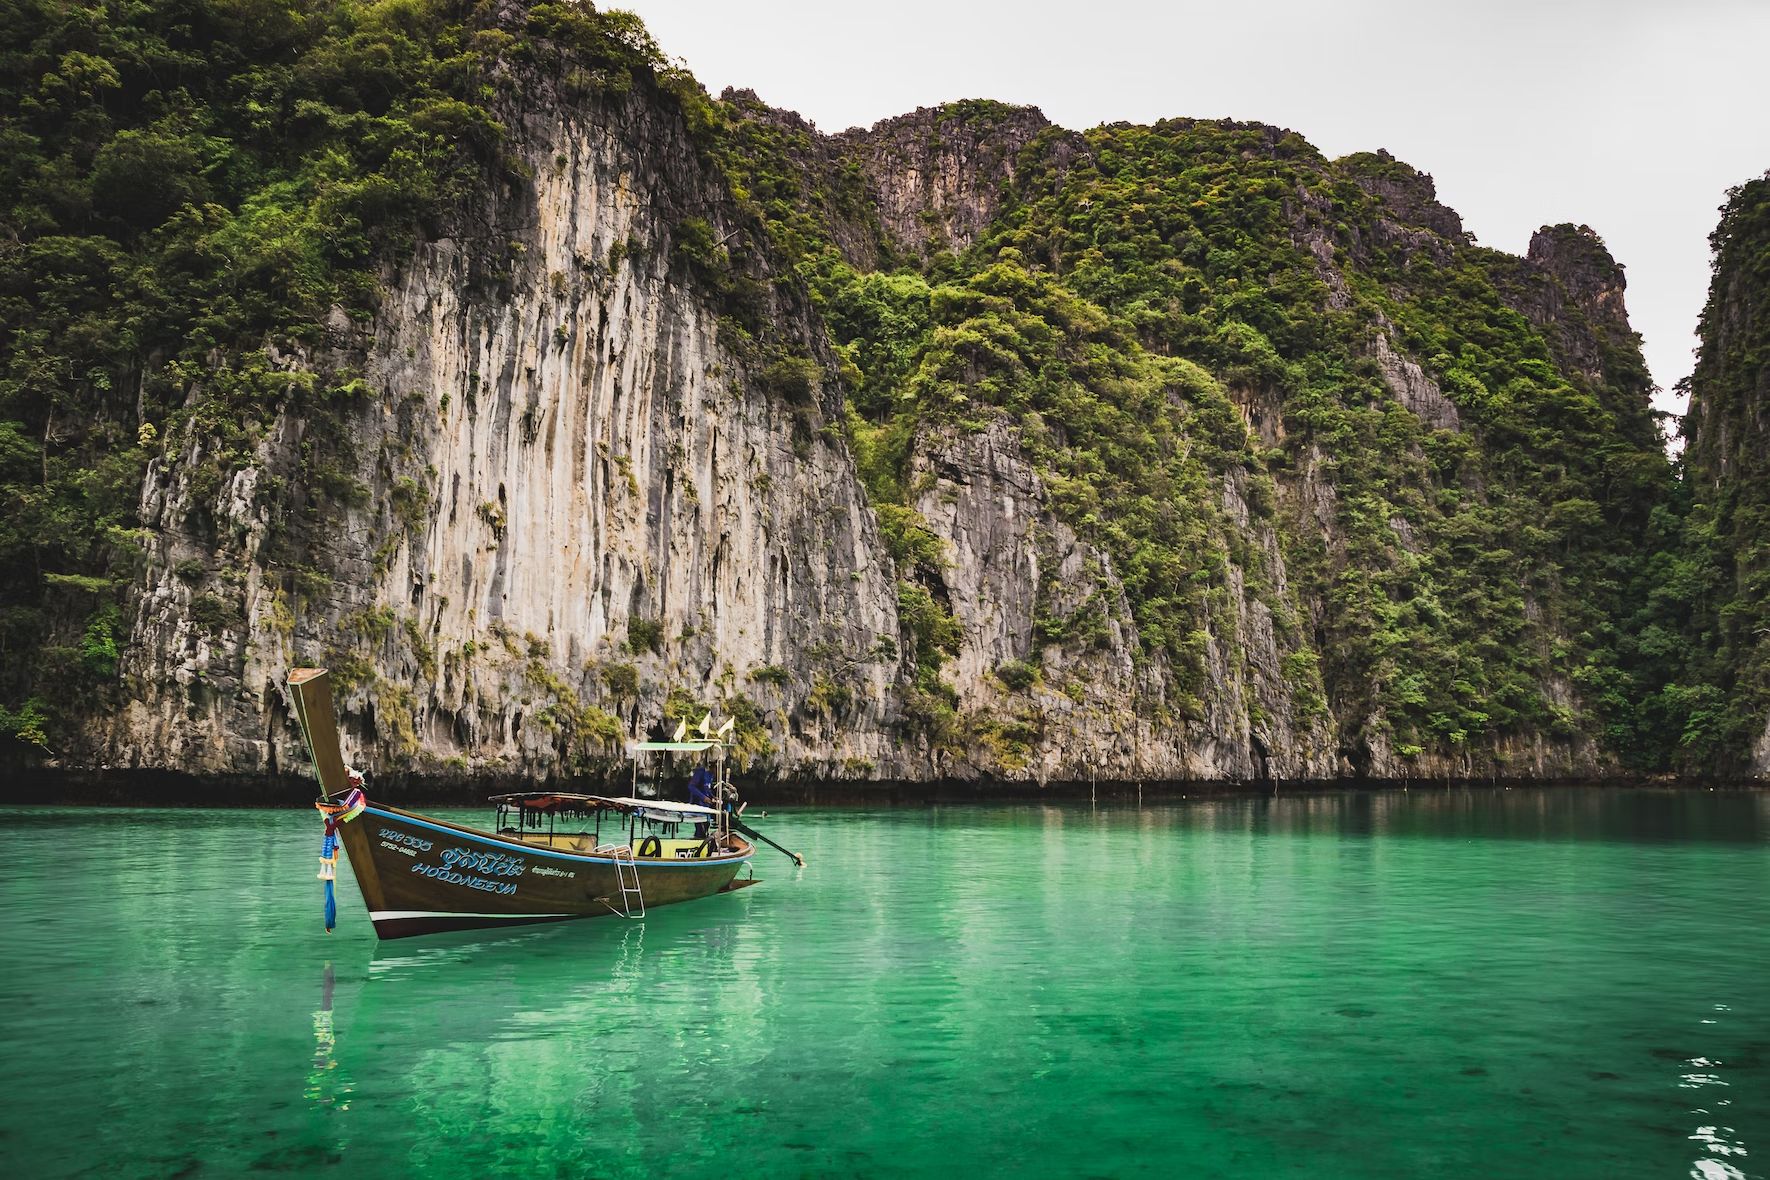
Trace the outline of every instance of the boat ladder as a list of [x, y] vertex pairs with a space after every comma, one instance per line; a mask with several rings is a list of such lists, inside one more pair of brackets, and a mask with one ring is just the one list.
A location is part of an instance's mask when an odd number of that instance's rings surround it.
[[645, 916], [644, 902], [632, 848], [628, 845], [622, 845], [614, 850], [613, 856], [619, 889], [622, 895], [622, 915], [631, 918]]

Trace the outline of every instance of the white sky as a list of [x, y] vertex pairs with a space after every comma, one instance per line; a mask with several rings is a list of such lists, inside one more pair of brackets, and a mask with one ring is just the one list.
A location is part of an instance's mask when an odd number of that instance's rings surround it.
[[1691, 368], [1695, 323], [1707, 293], [1708, 239], [1727, 188], [1770, 170], [1770, 0], [1491, 0], [1487, 3], [1406, 3], [1399, 0], [1214, 0], [983, 3], [976, 0], [906, 0], [878, 5], [806, 0], [611, 0], [642, 15], [666, 54], [682, 58], [714, 95], [727, 85], [753, 88], [762, 99], [835, 131], [954, 99], [982, 97], [1039, 106], [1053, 122], [1078, 130], [1111, 121], [1149, 122], [1166, 116], [1225, 117], [1276, 124], [1298, 131], [1330, 157], [1382, 148], [1435, 177], [1440, 197], [1486, 245], [1522, 255], [1535, 228], [1562, 220], [1591, 225], [1628, 268], [1630, 320], [1643, 337], [1662, 408], [1681, 410], [1669, 391]]

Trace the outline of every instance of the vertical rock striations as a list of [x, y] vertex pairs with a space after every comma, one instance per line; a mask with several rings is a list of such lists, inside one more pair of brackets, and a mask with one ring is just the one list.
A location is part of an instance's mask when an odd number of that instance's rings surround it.
[[[742, 90], [713, 99], [657, 60], [617, 77], [574, 58], [567, 9], [503, 7], [496, 19], [527, 37], [495, 74], [502, 159], [469, 203], [387, 254], [373, 308], [334, 309], [306, 339], [216, 349], [216, 380], [187, 386], [187, 409], [211, 405], [237, 373], [315, 394], [262, 403], [245, 460], [220, 460], [219, 432], [182, 418], [142, 485], [118, 677], [105, 704], [78, 716], [67, 761], [233, 773], [284, 773], [300, 759], [280, 688], [293, 666], [332, 667], [352, 758], [384, 774], [542, 778], [608, 775], [626, 739], [714, 711], [735, 717], [749, 773], [862, 780], [1157, 781], [1592, 775], [1632, 763], [1655, 640], [1640, 629], [1667, 475], [1618, 267], [1589, 229], [1546, 227], [1523, 260], [1477, 247], [1425, 175], [1381, 152], [1328, 161], [1294, 133], [1257, 124], [1186, 120], [1067, 133], [1033, 110], [976, 100], [830, 135]], [[1722, 248], [1690, 431], [1691, 468], [1718, 489], [1717, 527], [1750, 530], [1737, 472], [1755, 473], [1761, 432], [1749, 213], [1742, 204]], [[1737, 567], [1743, 602], [1757, 573]]]
[[[138, 690], [119, 713], [94, 720], [98, 746], [109, 763], [241, 772], [287, 766], [293, 734], [282, 711], [280, 682], [302, 660], [335, 668], [356, 757], [383, 768], [546, 774], [593, 763], [660, 718], [672, 691], [695, 718], [723, 695], [739, 705], [757, 734], [752, 753], [813, 774], [851, 763], [888, 764], [889, 668], [844, 657], [897, 632], [890, 572], [841, 441], [827, 430], [823, 371], [736, 353], [720, 341], [722, 308], [683, 256], [695, 218], [723, 242], [752, 233], [698, 161], [679, 118], [648, 97], [575, 103], [530, 81], [529, 104], [507, 116], [534, 181], [492, 195], [481, 222], [423, 246], [393, 275], [376, 320], [360, 331], [339, 315], [329, 355], [296, 359], [358, 383], [342, 466], [326, 477], [348, 491], [332, 501], [310, 489], [303, 535], [309, 573], [291, 588], [252, 560], [267, 534], [290, 524], [252, 494], [267, 479], [292, 478], [310, 424], [279, 420], [220, 509], [242, 540], [245, 577], [225, 625], [206, 630], [169, 566], [202, 543], [185, 529], [190, 489], [162, 464], [151, 470], [142, 508], [160, 556], [141, 589], [126, 674]], [[808, 651], [830, 650], [852, 690], [843, 708], [806, 711]], [[808, 352], [822, 347], [804, 307], [766, 287], [760, 315]]]

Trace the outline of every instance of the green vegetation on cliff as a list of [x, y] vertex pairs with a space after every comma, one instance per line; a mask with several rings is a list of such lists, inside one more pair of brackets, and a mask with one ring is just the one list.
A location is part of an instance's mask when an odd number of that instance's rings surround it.
[[[636, 18], [570, 2], [508, 7], [462, 1], [0, 0], [0, 217], [0, 563], [0, 729], [43, 745], [115, 675], [129, 630], [123, 594], [141, 553], [137, 504], [149, 462], [175, 467], [199, 504], [213, 504], [281, 409], [298, 408], [312, 439], [298, 488], [257, 487], [277, 507], [362, 501], [338, 421], [366, 388], [349, 372], [316, 381], [316, 358], [373, 315], [386, 275], [493, 183], [525, 183], [495, 113], [519, 68], [555, 76], [561, 95], [622, 95], [638, 84], [672, 102], [736, 203], [828, 328], [830, 352], [766, 343], [756, 279], [731, 263], [747, 245], [694, 218], [676, 226], [672, 261], [704, 287], [761, 383], [794, 404], [795, 431], [837, 401], [816, 396], [839, 374], [846, 434], [900, 575], [899, 604], [914, 673], [905, 711], [950, 741], [956, 701], [940, 676], [961, 638], [942, 588], [943, 546], [917, 511], [916, 465], [945, 441], [999, 429], [1038, 467], [1055, 517], [1102, 555], [1084, 610], [1038, 616], [1036, 643], [1094, 642], [1106, 630], [1105, 596], [1124, 592], [1138, 659], [1164, 662], [1174, 691], [1150, 710], [1173, 720], [1198, 717], [1211, 644], [1237, 651], [1234, 605], [1244, 593], [1269, 607], [1285, 678], [1302, 720], [1330, 714], [1352, 765], [1382, 748], [1483, 774], [1544, 738], [1600, 749], [1642, 770], [1735, 763], [1770, 708], [1761, 545], [1765, 538], [1766, 180], [1737, 191], [1722, 223], [1683, 480], [1667, 460], [1636, 338], [1580, 293], [1621, 279], [1595, 235], [1570, 225], [1544, 230], [1542, 256], [1524, 260], [1474, 246], [1419, 173], [1379, 152], [1329, 162], [1298, 135], [1261, 125], [1185, 120], [1020, 137], [986, 231], [955, 254], [942, 234], [901, 244], [885, 229], [855, 137], [829, 137], [743, 93], [715, 101], [663, 60]], [[990, 137], [1026, 114], [994, 103], [965, 103], [929, 113], [929, 135]], [[557, 692], [561, 731], [602, 741], [610, 725]], [[211, 630], [230, 626], [230, 600], [204, 591], [190, 613]], [[272, 548], [260, 556], [299, 581], [299, 553]], [[1037, 661], [1000, 674], [1013, 692], [1035, 683]]]
[[[14, 706], [0, 724], [42, 745], [57, 711], [77, 708], [115, 669], [126, 631], [117, 600], [139, 552], [136, 511], [148, 462], [185, 463], [197, 503], [209, 503], [237, 467], [248, 460], [279, 407], [295, 405], [315, 433], [306, 480], [313, 495], [345, 500], [361, 492], [326, 455], [351, 444], [334, 429], [336, 406], [365, 392], [349, 378], [323, 389], [299, 360], [324, 349], [331, 308], [365, 322], [377, 303], [382, 268], [406, 255], [417, 237], [509, 169], [492, 107], [508, 61], [532, 61], [569, 46], [588, 86], [622, 91], [663, 63], [636, 18], [575, 5], [535, 4], [520, 33], [496, 27], [490, 7], [461, 0], [145, 0], [0, 0], [0, 474], [0, 703]], [[282, 499], [288, 489], [259, 487], [258, 495]]]
[[1770, 719], [1770, 437], [1765, 431], [1770, 419], [1770, 178], [1769, 174], [1733, 189], [1712, 238], [1714, 275], [1701, 320], [1698, 364], [1687, 385], [1692, 404], [1683, 425], [1684, 510], [1677, 544], [1658, 556], [1650, 612], [1640, 638], [1641, 648], [1662, 670], [1667, 683], [1658, 698], [1646, 703], [1671, 724], [1682, 722], [1676, 739], [1686, 767], [1737, 770]]
[[[905, 503], [904, 471], [918, 436], [943, 423], [974, 431], [1005, 415], [1046, 474], [1058, 515], [1114, 558], [1147, 651], [1166, 650], [1189, 688], [1209, 618], [1208, 602], [1231, 558], [1259, 582], [1260, 556], [1233, 548], [1201, 476], [1247, 475], [1257, 515], [1290, 512], [1285, 558], [1292, 582], [1323, 607], [1312, 621], [1274, 600], [1286, 647], [1319, 660], [1335, 712], [1352, 731], [1380, 710], [1401, 753], [1431, 749], [1483, 765], [1495, 737], [1586, 733], [1641, 766], [1664, 761], [1663, 739], [1637, 705], [1651, 685], [1628, 629], [1651, 589], [1651, 551], [1665, 542], [1653, 512], [1670, 492], [1670, 472], [1634, 338], [1615, 343], [1596, 375], [1558, 361], [1549, 335], [1508, 303], [1505, 289], [1519, 260], [1450, 237], [1425, 235], [1376, 192], [1420, 185], [1412, 168], [1376, 155], [1329, 163], [1297, 136], [1259, 126], [1185, 121], [1089, 131], [1082, 154], [1069, 133], [1050, 127], [1022, 155], [995, 227], [960, 258], [936, 255], [922, 270], [859, 274], [842, 259], [807, 144], [783, 153], [778, 132], [728, 137], [736, 183], [775, 195], [769, 226], [780, 227], [849, 362], [856, 446], [876, 502]], [[1455, 403], [1463, 431], [1433, 430], [1400, 403], [1383, 378], [1376, 337], [1387, 330]], [[1337, 551], [1274, 498], [1268, 470], [1288, 479], [1321, 478], [1337, 493]], [[1265, 450], [1236, 417], [1231, 401], [1275, 404], [1284, 438]], [[1312, 232], [1328, 242], [1346, 289], [1333, 293], [1306, 245]]]
[[[1479, 751], [1491, 736], [1579, 723], [1541, 690], [1556, 678], [1592, 685], [1615, 677], [1616, 567], [1630, 560], [1666, 469], [1662, 446], [1646, 410], [1644, 381], [1624, 390], [1577, 388], [1554, 366], [1544, 340], [1500, 297], [1491, 272], [1512, 259], [1463, 244], [1383, 232], [1403, 216], [1360, 185], [1374, 165], [1405, 186], [1419, 181], [1406, 166], [1366, 155], [1330, 165], [1297, 136], [1264, 128], [1174, 120], [1148, 128], [1107, 127], [1088, 134], [1096, 167], [1071, 169], [1055, 192], [1009, 210], [985, 251], [1005, 243], [1048, 262], [1074, 288], [1163, 350], [1193, 360], [1231, 387], [1278, 401], [1287, 435], [1269, 461], [1294, 472], [1320, 461], [1337, 492], [1346, 555], [1336, 560], [1294, 526], [1286, 561], [1326, 606], [1318, 646], [1343, 723], [1380, 704], [1398, 746]], [[1384, 386], [1374, 354], [1385, 317], [1458, 408], [1465, 432], [1430, 431]], [[1349, 285], [1338, 306], [1303, 244], [1312, 230], [1329, 238]], [[1036, 164], [1017, 178], [1022, 191], [1049, 191]], [[1623, 432], [1610, 402], [1627, 405], [1644, 428]]]

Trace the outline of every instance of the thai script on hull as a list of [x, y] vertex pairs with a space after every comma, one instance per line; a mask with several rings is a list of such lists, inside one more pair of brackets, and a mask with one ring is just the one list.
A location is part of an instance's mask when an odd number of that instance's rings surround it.
[[521, 876], [525, 870], [524, 862], [502, 853], [451, 848], [443, 851], [442, 859], [445, 866], [464, 871], [481, 873], [493, 876]]

